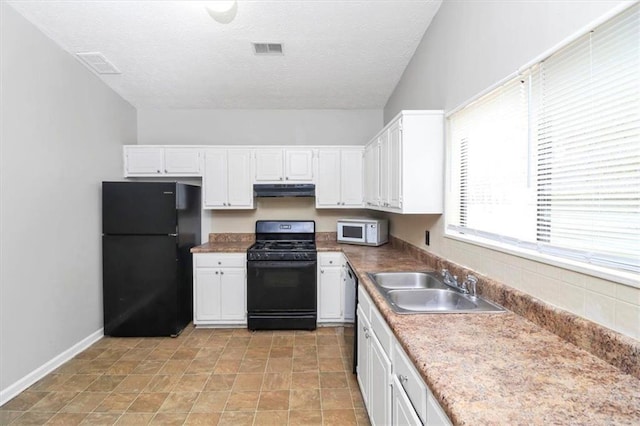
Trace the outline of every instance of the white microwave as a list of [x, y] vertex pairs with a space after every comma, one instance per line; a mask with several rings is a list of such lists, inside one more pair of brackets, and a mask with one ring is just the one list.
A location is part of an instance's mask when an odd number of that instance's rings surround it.
[[352, 219], [341, 219], [337, 221], [337, 242], [342, 243], [357, 244], [362, 245], [379, 246], [388, 242], [388, 221], [385, 219], [379, 219], [356, 218]]

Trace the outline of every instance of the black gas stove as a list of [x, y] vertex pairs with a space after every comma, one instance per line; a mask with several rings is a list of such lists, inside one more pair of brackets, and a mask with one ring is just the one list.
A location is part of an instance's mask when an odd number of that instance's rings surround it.
[[250, 247], [247, 253], [247, 260], [314, 260], [317, 258], [315, 241], [300, 241], [276, 240], [274, 241], [259, 241]]
[[261, 329], [315, 329], [317, 314], [317, 253], [315, 243], [315, 221], [256, 221], [256, 242], [247, 250], [247, 294], [248, 328], [252, 330]]

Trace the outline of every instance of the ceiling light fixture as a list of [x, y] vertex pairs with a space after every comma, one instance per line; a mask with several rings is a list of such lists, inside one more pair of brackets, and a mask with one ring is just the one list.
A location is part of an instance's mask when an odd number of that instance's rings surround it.
[[237, 5], [237, 0], [215, 0], [213, 1], [209, 1], [207, 6], [205, 7], [210, 16], [216, 21], [223, 24], [227, 24], [233, 21], [237, 13], [238, 3]]

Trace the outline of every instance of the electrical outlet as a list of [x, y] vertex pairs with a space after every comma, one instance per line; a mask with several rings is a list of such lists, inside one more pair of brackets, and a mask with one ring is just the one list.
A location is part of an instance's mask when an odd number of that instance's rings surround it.
[[429, 230], [425, 230], [425, 245], [429, 246], [430, 242], [430, 235]]

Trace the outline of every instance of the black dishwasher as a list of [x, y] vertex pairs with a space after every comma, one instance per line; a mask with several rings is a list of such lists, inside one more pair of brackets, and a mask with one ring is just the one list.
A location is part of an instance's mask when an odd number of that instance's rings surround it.
[[[355, 288], [354, 325], [353, 346], [353, 374], [357, 374], [357, 347], [358, 319], [357, 315], [358, 297], [358, 279], [350, 264], [347, 261], [347, 281], [351, 281], [347, 283], [347, 288]], [[350, 286], [352, 282], [353, 287]]]

